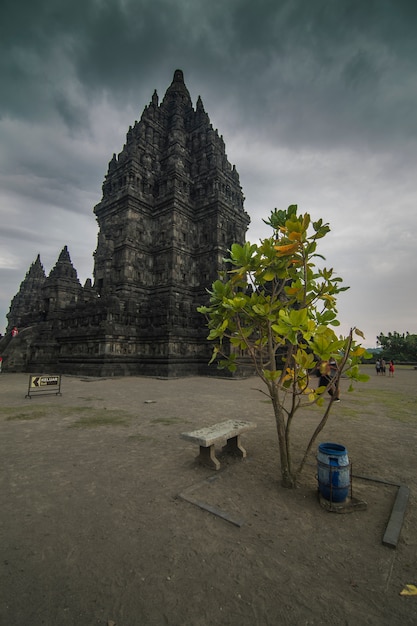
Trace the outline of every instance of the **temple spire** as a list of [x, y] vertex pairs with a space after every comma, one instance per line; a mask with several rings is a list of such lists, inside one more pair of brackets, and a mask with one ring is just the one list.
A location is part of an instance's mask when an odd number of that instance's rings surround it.
[[55, 265], [51, 271], [48, 277], [48, 281], [51, 281], [51, 279], [64, 278], [62, 277], [68, 278], [79, 283], [76, 270], [73, 266], [68, 249], [66, 244], [61, 251], [58, 259]]
[[186, 104], [190, 107], [192, 106], [191, 99], [189, 92], [184, 82], [184, 76], [182, 70], [178, 69], [175, 70], [172, 82], [165, 95], [163, 101], [164, 103], [173, 101], [177, 101]]
[[199, 94], [196, 104], [196, 111], [199, 112], [205, 112], [204, 106], [200, 95]]

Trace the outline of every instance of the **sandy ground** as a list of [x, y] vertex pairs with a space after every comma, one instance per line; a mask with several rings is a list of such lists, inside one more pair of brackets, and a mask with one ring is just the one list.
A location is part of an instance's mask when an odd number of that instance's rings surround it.
[[[378, 625], [415, 625], [417, 621], [417, 598], [399, 595], [406, 584], [417, 584], [417, 522], [416, 495], [417, 475], [417, 370], [397, 369], [395, 378], [377, 377], [372, 368], [370, 382], [347, 394], [347, 382], [342, 380], [342, 400], [318, 441], [332, 441], [346, 445], [353, 468], [353, 497], [367, 502], [367, 509], [343, 515], [327, 511], [318, 504], [315, 447], [297, 490], [286, 490], [280, 486], [276, 435], [271, 406], [259, 390], [259, 380], [114, 378], [110, 379], [62, 378], [62, 396], [44, 395], [26, 399], [29, 374], [1, 374], [0, 379], [1, 527], [0, 624], [10, 626], [82, 626], [115, 624], [122, 626]], [[216, 473], [195, 463], [196, 446], [180, 438], [180, 433], [230, 418], [248, 419], [257, 423], [257, 428], [243, 436], [247, 459], [222, 458], [222, 469]], [[400, 483], [410, 487], [410, 499], [396, 550], [381, 544]], [[317, 408], [300, 414], [294, 427], [294, 454], [298, 458], [317, 421]], [[179, 498], [179, 494], [191, 488], [194, 497], [243, 522], [240, 527]]]

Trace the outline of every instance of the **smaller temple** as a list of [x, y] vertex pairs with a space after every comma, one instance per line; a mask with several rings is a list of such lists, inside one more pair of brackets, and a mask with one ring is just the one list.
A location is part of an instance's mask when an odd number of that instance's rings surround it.
[[[62, 319], [70, 315], [76, 302], [84, 303], [94, 301], [97, 297], [91, 285], [91, 279], [87, 280], [83, 288], [80, 283], [75, 269], [72, 263], [67, 245], [62, 250], [55, 265], [47, 277], [39, 254], [30, 267], [17, 293], [12, 300], [9, 312], [7, 316], [8, 322], [5, 336], [0, 341], [0, 353], [3, 357], [6, 371], [27, 371], [30, 363], [29, 369], [36, 369], [36, 363], [32, 361], [35, 350], [41, 355], [40, 362], [41, 368], [46, 357], [48, 364], [45, 371], [53, 371], [54, 367], [54, 358], [58, 358], [59, 346], [55, 338], [56, 333], [55, 329]], [[17, 328], [19, 332], [12, 342], [12, 328]]]
[[56, 263], [48, 276], [46, 276], [39, 254], [30, 267], [20, 286], [18, 293], [13, 298], [7, 318], [8, 320], [7, 333], [15, 326], [21, 329], [38, 324], [54, 317], [58, 317], [78, 301], [85, 302], [85, 293], [89, 294], [87, 299], [92, 298], [91, 280], [86, 281], [85, 290], [81, 285], [78, 279], [77, 273], [72, 263], [67, 246], [65, 246], [62, 250]]
[[13, 298], [7, 317], [9, 321], [7, 332], [14, 326], [21, 328], [40, 321], [43, 319], [42, 311], [44, 307], [43, 294], [42, 290], [46, 279], [45, 272], [40, 259], [39, 253], [36, 260], [33, 262], [20, 286], [18, 293]]

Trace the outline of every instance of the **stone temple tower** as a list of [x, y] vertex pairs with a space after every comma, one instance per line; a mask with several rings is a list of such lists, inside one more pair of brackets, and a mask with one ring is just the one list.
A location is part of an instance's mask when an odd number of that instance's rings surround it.
[[[103, 184], [101, 200], [94, 209], [99, 228], [97, 247], [94, 256], [94, 282], [72, 293], [67, 312], [60, 310], [59, 323], [54, 315], [48, 334], [55, 340], [53, 361], [57, 361], [57, 369], [71, 373], [89, 373], [97, 375], [142, 374], [171, 376], [209, 373], [208, 364], [211, 349], [206, 340], [207, 330], [203, 316], [195, 308], [207, 302], [207, 290], [225, 267], [224, 258], [233, 242], [244, 243], [249, 218], [243, 207], [243, 196], [237, 171], [228, 161], [223, 139], [213, 128], [199, 96], [194, 108], [181, 70], [176, 70], [171, 84], [160, 103], [156, 91], [138, 122], [128, 130], [125, 144], [118, 155], [113, 155]], [[34, 350], [31, 359], [34, 363], [46, 351]], [[64, 294], [54, 280], [55, 293]]]
[[168, 370], [188, 370], [193, 360], [199, 356], [206, 362], [207, 352], [201, 348], [207, 334], [203, 318], [195, 311], [207, 298], [206, 290], [224, 267], [223, 260], [233, 242], [243, 242], [249, 219], [243, 208], [243, 197], [236, 169], [228, 162], [222, 137], [213, 129], [200, 97], [194, 110], [181, 70], [176, 70], [172, 82], [160, 104], [156, 92], [142, 114], [141, 120], [129, 129], [123, 150], [111, 160], [103, 187], [103, 198], [95, 208], [99, 228], [98, 245], [95, 253], [94, 284], [101, 296], [117, 296], [138, 320], [138, 352], [152, 370], [151, 362], [166, 363]]

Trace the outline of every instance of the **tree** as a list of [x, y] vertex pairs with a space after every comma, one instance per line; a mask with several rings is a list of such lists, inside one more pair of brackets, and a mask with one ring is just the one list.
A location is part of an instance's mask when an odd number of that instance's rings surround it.
[[384, 358], [397, 361], [417, 361], [417, 335], [408, 332], [400, 334], [396, 331], [390, 332], [385, 336], [382, 332], [377, 338], [377, 343], [383, 350]]
[[[325, 259], [316, 252], [318, 241], [330, 231], [329, 225], [320, 220], [311, 223], [310, 214], [298, 215], [298, 205], [292, 205], [285, 211], [275, 209], [265, 223], [272, 227], [273, 235], [257, 244], [232, 245], [228, 262], [232, 268], [211, 285], [209, 306], [201, 306], [198, 310], [207, 317], [209, 332], [208, 339], [214, 342], [211, 362], [216, 361], [220, 367], [234, 372], [242, 360], [249, 358], [266, 389], [265, 394], [271, 399], [276, 423], [283, 487], [294, 487], [316, 438], [327, 422], [334, 401], [334, 397], [325, 405], [323, 396], [330, 386], [313, 387], [311, 380], [320, 364], [333, 356], [337, 363], [337, 372], [333, 381], [337, 388], [343, 371], [353, 382], [369, 378], [359, 372], [359, 362], [366, 353], [364, 348], [354, 340], [354, 334], [364, 338], [360, 330], [352, 328], [347, 337], [337, 337], [331, 326], [338, 326], [336, 303], [336, 295], [349, 288], [341, 285], [342, 279], [334, 275], [333, 269], [316, 268], [315, 259]], [[299, 466], [294, 468], [291, 446], [291, 430], [294, 417], [299, 408], [314, 404], [323, 407], [323, 414], [307, 445]]]

